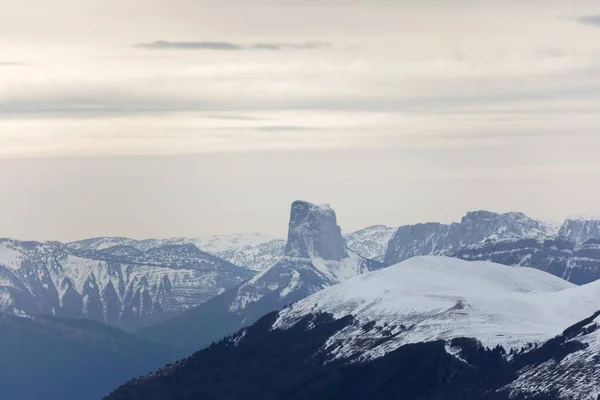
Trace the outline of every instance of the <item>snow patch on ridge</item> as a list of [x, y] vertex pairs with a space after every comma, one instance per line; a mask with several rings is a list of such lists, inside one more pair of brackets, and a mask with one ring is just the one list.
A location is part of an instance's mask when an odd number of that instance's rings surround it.
[[9, 241], [0, 242], [0, 265], [3, 265], [11, 269], [16, 270], [21, 268], [21, 263], [24, 257], [21, 251]]

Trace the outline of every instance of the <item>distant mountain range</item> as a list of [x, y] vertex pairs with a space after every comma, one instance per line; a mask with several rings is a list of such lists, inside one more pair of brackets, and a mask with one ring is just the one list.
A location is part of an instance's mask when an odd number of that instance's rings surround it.
[[70, 249], [82, 251], [97, 250], [103, 250], [117, 246], [125, 246], [142, 251], [146, 251], [154, 248], [172, 245], [187, 245], [191, 244], [204, 251], [229, 262], [256, 271], [260, 271], [266, 268], [284, 254], [285, 240], [258, 233], [218, 235], [201, 238], [188, 238], [180, 237], [164, 239], [153, 239], [139, 240], [116, 237], [104, 237], [88, 239], [69, 243], [67, 245]]
[[543, 271], [484, 262], [469, 262], [443, 257], [417, 257], [385, 269], [360, 275], [314, 294], [278, 312], [269, 314], [254, 324], [194, 355], [147, 377], [133, 380], [110, 395], [107, 400], [202, 399], [363, 399], [367, 398], [446, 399], [544, 399], [595, 400], [600, 393], [598, 353], [600, 349], [600, 287], [597, 282], [578, 287]]
[[[230, 262], [235, 265], [246, 267], [254, 271], [261, 271], [269, 267], [276, 261], [285, 255], [286, 240], [258, 233], [217, 235], [207, 237], [189, 238], [180, 237], [165, 239], [153, 239], [139, 240], [116, 237], [103, 237], [89, 239], [68, 243], [67, 247], [73, 251], [77, 251], [104, 250], [117, 247], [134, 248], [142, 252], [155, 248], [170, 245], [179, 245], [192, 244], [203, 251]], [[382, 261], [389, 241], [395, 232], [394, 228], [381, 225], [375, 225], [344, 235], [348, 248], [366, 258]]]
[[600, 279], [600, 219], [569, 218], [559, 228], [516, 212], [501, 214], [484, 211], [469, 212], [460, 222], [449, 224], [429, 223], [400, 226], [389, 243], [384, 259], [385, 265], [392, 265], [414, 256], [427, 255], [439, 255], [452, 256], [468, 260], [492, 261], [508, 265], [528, 266], [544, 270], [576, 284], [584, 284]]
[[[117, 237], [94, 238], [65, 244], [57, 242], [29, 242], [0, 238], [0, 311], [20, 315], [51, 315], [70, 318], [87, 318], [131, 331], [159, 323], [196, 306], [238, 285], [271, 266], [285, 255], [286, 241], [261, 234], [234, 234], [192, 239], [182, 238], [137, 240]], [[381, 259], [393, 229], [379, 226], [350, 234], [352, 245], [369, 254]]]

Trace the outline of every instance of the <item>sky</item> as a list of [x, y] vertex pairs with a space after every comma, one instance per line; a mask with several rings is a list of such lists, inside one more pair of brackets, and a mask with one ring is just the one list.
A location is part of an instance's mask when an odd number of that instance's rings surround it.
[[0, 236], [45, 240], [72, 240], [92, 236], [169, 237], [257, 231], [284, 237], [291, 202], [296, 199], [332, 204], [344, 232], [379, 223], [395, 226], [417, 222], [458, 220], [468, 210], [521, 211], [538, 218], [559, 221], [572, 214], [600, 214], [600, 133], [600, 7], [596, 1], [522, 0], [493, 1], [467, 0], [56, 0], [0, 1]]

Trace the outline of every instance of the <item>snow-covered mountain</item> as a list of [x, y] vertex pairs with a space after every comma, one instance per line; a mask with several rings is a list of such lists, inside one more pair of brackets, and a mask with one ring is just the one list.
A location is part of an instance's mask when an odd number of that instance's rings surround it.
[[[565, 328], [594, 313], [600, 304], [600, 284], [578, 287], [552, 275], [532, 268], [509, 267], [489, 262], [469, 262], [453, 258], [424, 256], [410, 259], [391, 267], [355, 278], [318, 293], [293, 305], [282, 312], [274, 326], [278, 328], [289, 327], [309, 313], [329, 313], [336, 319], [351, 315], [360, 322], [331, 338], [334, 357], [370, 359], [378, 357], [405, 344], [464, 337], [475, 338], [490, 348], [500, 345], [508, 349], [519, 348], [528, 343], [545, 341], [560, 333]], [[365, 334], [381, 343], [365, 351], [364, 344]], [[376, 323], [365, 332], [362, 326], [372, 322]]]
[[168, 343], [175, 343], [199, 348], [236, 331], [243, 326], [250, 324], [262, 316], [323, 289], [360, 274], [382, 268], [382, 264], [359, 256], [347, 248], [333, 209], [326, 205], [321, 206], [302, 201], [295, 201], [291, 208], [288, 237], [285, 255], [271, 266], [243, 284], [216, 297], [198, 307], [161, 324], [141, 330], [138, 334], [148, 339]]
[[383, 261], [388, 245], [388, 243], [394, 235], [396, 229], [382, 225], [374, 225], [348, 234], [344, 236], [346, 240], [349, 249], [350, 249], [363, 257], [379, 261]]
[[399, 227], [389, 244], [384, 260], [386, 264], [391, 265], [412, 257], [422, 255], [452, 255], [466, 246], [483, 243], [527, 238], [544, 239], [555, 234], [553, 226], [527, 216], [521, 213], [513, 212], [501, 214], [485, 211], [475, 211], [468, 213], [458, 222], [447, 225], [438, 223], [429, 223], [403, 226]]
[[370, 398], [489, 399], [546, 399], [582, 400], [595, 399], [600, 392], [598, 353], [600, 349], [600, 282], [577, 286], [540, 270], [505, 266], [488, 262], [471, 262], [445, 257], [417, 257], [381, 270], [360, 275], [318, 292], [276, 313], [269, 314], [254, 324], [198, 353], [159, 372], [125, 385], [111, 395], [108, 399], [158, 399], [165, 394], [181, 398], [201, 390], [206, 399], [228, 398], [263, 399], [290, 398], [333, 398], [356, 399]]
[[2, 239], [0, 243], [0, 311], [21, 315], [45, 314], [73, 318], [83, 317], [127, 329], [134, 329], [160, 322], [181, 312], [198, 305], [253, 276], [253, 272], [201, 251], [193, 245], [170, 245], [143, 251], [123, 244], [92, 250], [82, 248], [76, 249], [57, 243], [26, 242]]

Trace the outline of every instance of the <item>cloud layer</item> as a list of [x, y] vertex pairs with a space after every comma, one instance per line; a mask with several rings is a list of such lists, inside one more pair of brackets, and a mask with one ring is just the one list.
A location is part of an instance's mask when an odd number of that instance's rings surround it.
[[153, 42], [136, 44], [134, 47], [154, 50], [175, 50], [218, 51], [259, 51], [263, 50], [272, 51], [287, 51], [310, 50], [324, 49], [333, 48], [330, 43], [318, 41], [310, 41], [299, 43], [262, 43], [244, 44], [221, 41], [173, 41], [159, 40]]

